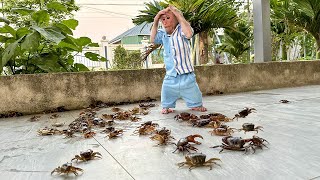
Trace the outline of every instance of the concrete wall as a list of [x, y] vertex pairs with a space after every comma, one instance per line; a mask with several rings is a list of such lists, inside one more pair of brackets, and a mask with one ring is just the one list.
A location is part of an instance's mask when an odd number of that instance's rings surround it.
[[[0, 76], [0, 113], [6, 113], [10, 111], [25, 113], [35, 113], [65, 105], [65, 109], [79, 109], [87, 106], [94, 100], [99, 100], [105, 102], [114, 102], [137, 101], [148, 97], [153, 98], [159, 98], [161, 89], [162, 80], [165, 73], [164, 69], [146, 69], [144, 70], [134, 70], [95, 72], [71, 73], [61, 73], [41, 74], [27, 75], [5, 76]], [[196, 67], [197, 81], [204, 95], [218, 91], [224, 92], [224, 94], [231, 93], [257, 90], [320, 84], [320, 61], [298, 61], [294, 62], [277, 62], [246, 64], [202, 66]]]

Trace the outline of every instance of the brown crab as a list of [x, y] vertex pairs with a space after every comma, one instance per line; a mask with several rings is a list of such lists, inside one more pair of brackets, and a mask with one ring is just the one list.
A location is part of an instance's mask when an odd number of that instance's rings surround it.
[[77, 163], [78, 161], [79, 160], [84, 161], [88, 161], [93, 159], [97, 157], [98, 158], [103, 158], [101, 157], [102, 155], [98, 152], [92, 152], [94, 151], [90, 149], [86, 150], [88, 151], [80, 152], [80, 155], [75, 155], [75, 157], [70, 161], [76, 160]]
[[208, 132], [211, 132], [211, 135], [216, 134], [214, 135], [223, 136], [229, 136], [235, 131], [232, 131], [236, 128], [229, 128], [229, 126], [223, 125], [219, 126], [221, 127], [215, 128], [211, 131]]
[[240, 118], [244, 118], [249, 114], [256, 111], [256, 109], [254, 108], [250, 108], [246, 107], [242, 110], [238, 112], [240, 113], [234, 115], [236, 116], [232, 119], [237, 119], [237, 121], [240, 116]]
[[256, 126], [255, 128], [255, 125], [251, 123], [245, 123], [243, 124], [241, 129], [239, 129], [240, 132], [242, 129], [245, 133], [251, 131], [256, 131], [258, 134], [258, 130], [264, 131], [261, 129], [264, 127], [260, 126]]
[[204, 138], [201, 135], [197, 134], [193, 135], [190, 135], [184, 138], [182, 138], [177, 142], [179, 143], [175, 144], [177, 147], [173, 153], [177, 151], [178, 150], [184, 152], [185, 150], [189, 152], [189, 150], [197, 151], [198, 149], [194, 147], [188, 142], [192, 142], [199, 145], [200, 144], [202, 143], [197, 141], [196, 142], [195, 138], [198, 137], [202, 139]]
[[144, 135], [152, 134], [152, 133], [156, 132], [156, 127], [160, 126], [156, 123], [151, 122], [153, 121], [148, 121], [142, 124], [138, 127], [137, 128], [133, 133], [135, 134]]
[[251, 148], [253, 151], [254, 154], [255, 152], [255, 148], [257, 147], [261, 149], [262, 149], [262, 146], [268, 147], [263, 143], [268, 141], [264, 139], [257, 136], [253, 136], [253, 138], [245, 139], [240, 138], [242, 137], [236, 137], [228, 136], [222, 138], [222, 145], [213, 146], [212, 148], [222, 147], [220, 148], [222, 148], [220, 152], [218, 153], [220, 153], [225, 149], [230, 150], [241, 151], [245, 151], [245, 155]]
[[54, 128], [50, 128], [44, 127], [46, 128], [39, 129], [38, 132], [39, 135], [44, 136], [58, 134], [62, 133], [61, 132], [60, 130]]
[[185, 156], [185, 158], [186, 162], [184, 162], [178, 163], [179, 168], [185, 165], [188, 165], [190, 171], [194, 168], [202, 166], [208, 166], [211, 168], [208, 170], [212, 170], [213, 163], [219, 166], [220, 166], [219, 164], [214, 161], [222, 161], [218, 158], [210, 158], [210, 159], [206, 161], [206, 155], [201, 153], [190, 153]]
[[165, 127], [160, 130], [157, 130], [155, 135], [149, 138], [153, 140], [157, 140], [159, 142], [158, 145], [168, 145], [166, 144], [171, 143], [170, 141], [171, 139], [175, 139], [174, 137], [170, 135], [171, 133], [172, 132], [168, 129], [165, 128]]
[[112, 131], [107, 135], [109, 138], [110, 139], [118, 137], [123, 134], [123, 130], [122, 129], [120, 130], [116, 130]]
[[73, 137], [74, 131], [75, 130], [70, 129], [66, 129], [62, 131], [62, 134], [66, 135], [65, 136], [65, 138], [69, 138]]
[[92, 131], [87, 131], [89, 132], [84, 133], [84, 138], [92, 138], [96, 133]]
[[39, 121], [41, 116], [33, 116], [28, 120], [31, 122]]
[[194, 120], [198, 120], [199, 118], [199, 117], [193, 114], [191, 114], [187, 112], [183, 112], [179, 114], [178, 113], [175, 117], [174, 115], [174, 119], [178, 121], [179, 120], [185, 121]]
[[54, 169], [51, 173], [51, 175], [55, 172], [60, 173], [58, 174], [65, 173], [68, 175], [70, 173], [74, 173], [77, 177], [78, 173], [77, 171], [79, 171], [83, 172], [83, 169], [76, 167], [72, 166], [72, 163], [67, 163], [63, 164], [60, 168], [60, 166]]

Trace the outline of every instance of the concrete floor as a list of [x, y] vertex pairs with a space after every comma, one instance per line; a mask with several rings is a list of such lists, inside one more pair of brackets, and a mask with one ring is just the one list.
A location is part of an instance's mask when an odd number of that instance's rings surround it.
[[[80, 110], [60, 113], [61, 117], [54, 119], [49, 118], [50, 114], [41, 114], [40, 120], [36, 122], [29, 122], [30, 116], [4, 119], [0, 119], [0, 179], [25, 179], [85, 179], [135, 179], [139, 180], [150, 179], [202, 179], [281, 179], [320, 179], [320, 136], [318, 132], [320, 128], [320, 86], [307, 86], [303, 87], [268, 90], [217, 96], [204, 96], [204, 105], [208, 108], [208, 112], [218, 112], [233, 117], [237, 112], [245, 107], [253, 107], [257, 109], [256, 113], [249, 114], [246, 118], [241, 118], [237, 121], [226, 123], [231, 127], [240, 128], [243, 123], [250, 122], [264, 127], [264, 131], [257, 134], [269, 141], [269, 149], [257, 150], [255, 154], [243, 154], [243, 152], [225, 151], [219, 154], [220, 148], [214, 149], [208, 147], [221, 144], [221, 136], [211, 136], [208, 128], [195, 128], [184, 122], [178, 122], [173, 119], [174, 115], [181, 112], [190, 112], [182, 100], [178, 101], [175, 113], [166, 115], [160, 114], [161, 106], [151, 108], [150, 115], [142, 116], [141, 122], [130, 122], [126, 121], [118, 122], [116, 127], [126, 128], [122, 137], [110, 140], [98, 131], [96, 136], [88, 140], [81, 137], [65, 138], [61, 135], [45, 136], [37, 136], [37, 130], [56, 122], [64, 122], [68, 124], [78, 117]], [[149, 136], [137, 136], [131, 135], [135, 128], [143, 122], [151, 120], [156, 122], [162, 127], [166, 127], [171, 130], [173, 135], [177, 140], [191, 134], [201, 134], [204, 138], [201, 145], [194, 145], [209, 158], [214, 157], [222, 159], [221, 167], [215, 165], [210, 172], [207, 167], [201, 167], [189, 171], [187, 167], [178, 168], [177, 163], [184, 161], [184, 155], [180, 153], [172, 153], [176, 145], [169, 145], [161, 147], [156, 147], [156, 142], [149, 139]], [[74, 166], [82, 168], [84, 172], [77, 177], [73, 174], [65, 175], [49, 175], [53, 169], [71, 160], [77, 154], [88, 149], [102, 153], [103, 158], [86, 162], [74, 163]], [[240, 136], [244, 138], [248, 138], [255, 134], [254, 132], [236, 132], [232, 136]], [[104, 113], [111, 113], [111, 108], [103, 108], [97, 114], [98, 118]], [[138, 105], [133, 103], [132, 105], [118, 106], [126, 110]], [[280, 99], [286, 99], [292, 102], [287, 104], [279, 103]], [[198, 115], [205, 113], [191, 112]]]

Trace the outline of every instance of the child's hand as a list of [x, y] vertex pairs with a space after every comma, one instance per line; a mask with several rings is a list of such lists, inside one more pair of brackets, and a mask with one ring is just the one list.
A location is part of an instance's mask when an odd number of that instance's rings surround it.
[[167, 13], [169, 9], [167, 8], [165, 9], [164, 9], [158, 12], [154, 19], [154, 21], [158, 22], [160, 20], [161, 16]]

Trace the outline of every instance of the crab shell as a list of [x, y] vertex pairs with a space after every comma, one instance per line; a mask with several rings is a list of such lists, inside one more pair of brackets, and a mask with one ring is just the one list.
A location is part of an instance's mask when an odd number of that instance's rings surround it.
[[206, 155], [201, 153], [189, 153], [191, 154], [187, 154], [185, 157], [185, 159], [188, 163], [189, 162], [194, 165], [199, 165], [204, 164], [206, 159]]
[[250, 123], [244, 123], [242, 126], [245, 131], [253, 131], [255, 126], [254, 124]]

